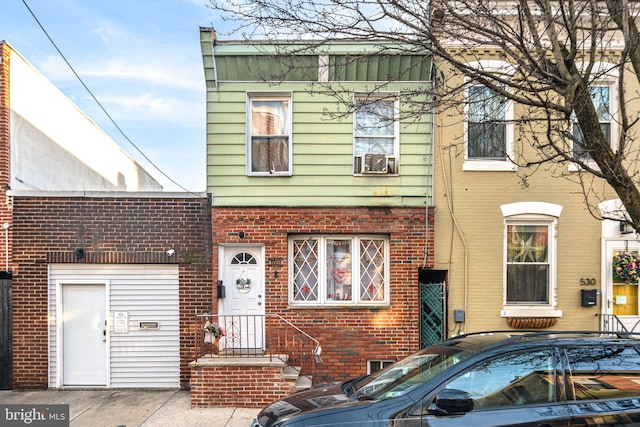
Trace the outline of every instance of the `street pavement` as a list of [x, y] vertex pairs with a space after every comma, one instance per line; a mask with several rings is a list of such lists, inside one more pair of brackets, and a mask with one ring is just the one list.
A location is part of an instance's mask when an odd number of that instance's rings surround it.
[[[118, 390], [49, 390], [27, 391], [0, 391], [0, 405], [15, 404], [35, 405], [50, 404], [69, 404], [70, 427], [199, 427], [248, 427], [259, 411], [259, 408], [234, 408], [230, 407], [202, 408], [191, 408], [189, 391], [185, 390]], [[0, 427], [4, 425], [4, 417], [0, 413]]]

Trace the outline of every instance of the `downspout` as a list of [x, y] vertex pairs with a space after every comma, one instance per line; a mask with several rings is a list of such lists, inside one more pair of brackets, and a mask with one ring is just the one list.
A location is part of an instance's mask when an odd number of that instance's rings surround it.
[[[452, 202], [451, 191], [447, 177], [444, 159], [444, 157], [441, 152], [440, 159], [443, 179], [445, 196], [449, 210], [451, 219], [454, 226], [460, 237], [463, 247], [464, 260], [463, 265], [464, 272], [463, 287], [463, 306], [465, 314], [465, 320], [459, 327], [458, 331], [460, 331], [460, 327], [465, 325], [468, 311], [468, 247], [460, 225], [455, 215]], [[438, 126], [438, 131], [440, 136], [439, 140], [442, 141], [442, 126]], [[438, 78], [434, 77], [433, 79], [434, 89]], [[449, 260], [449, 270], [451, 270], [451, 260]], [[437, 115], [439, 122], [441, 119], [440, 115]], [[451, 244], [453, 247], [453, 240]]]
[[211, 31], [211, 45], [212, 61], [214, 76], [214, 78], [216, 89], [219, 89], [219, 86], [217, 72], [217, 67], [215, 53], [215, 47], [217, 43], [217, 37], [215, 29], [212, 26]]
[[[426, 189], [425, 194], [425, 242], [423, 262], [422, 268], [425, 269], [426, 267], [429, 251], [429, 233], [430, 229], [429, 224], [429, 217], [430, 195], [428, 185], [425, 185]], [[431, 142], [430, 158], [427, 167], [431, 166], [430, 168], [433, 175], [434, 167], [434, 154], [433, 154], [435, 146], [433, 132], [433, 124], [435, 119], [435, 115], [433, 105], [431, 105], [431, 132], [430, 134]], [[434, 75], [433, 58], [431, 58], [431, 68], [429, 74], [433, 85], [434, 80], [433, 75]], [[433, 178], [432, 176], [431, 193], [431, 199], [433, 200], [434, 187]]]

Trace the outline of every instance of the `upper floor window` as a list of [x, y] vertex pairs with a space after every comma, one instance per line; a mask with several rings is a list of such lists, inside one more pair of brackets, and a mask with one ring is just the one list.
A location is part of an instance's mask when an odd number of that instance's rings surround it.
[[290, 175], [292, 171], [291, 166], [292, 161], [291, 136], [291, 95], [287, 93], [270, 95], [260, 94], [250, 94], [248, 100], [249, 120], [248, 161], [247, 167], [249, 175], [263, 175], [267, 176], [278, 175]]
[[[598, 117], [601, 129], [611, 145], [611, 122], [612, 118], [611, 113], [611, 99], [609, 86], [594, 86], [590, 88], [591, 95]], [[583, 135], [577, 121], [574, 112], [573, 117], [573, 134], [574, 138], [573, 147], [573, 155], [577, 160], [586, 161], [592, 160], [590, 154], [585, 144]]]
[[[617, 82], [619, 78], [619, 68], [617, 64], [601, 62], [596, 62], [592, 68], [592, 75], [596, 75], [597, 79], [589, 88], [591, 97], [598, 116], [599, 123], [605, 137], [609, 142], [611, 148], [615, 150], [619, 131], [616, 125], [616, 118], [618, 114], [619, 107]], [[590, 167], [597, 168], [588, 150], [584, 141], [584, 137], [579, 127], [575, 113], [572, 113], [572, 133], [573, 137], [572, 146], [572, 153], [574, 158], [579, 161], [588, 162]], [[579, 165], [572, 163], [569, 166], [569, 170], [579, 170]], [[588, 67], [588, 63], [579, 63], [576, 65], [580, 68]]]
[[[466, 88], [465, 99], [465, 162], [462, 170], [475, 170], [508, 171], [515, 170], [516, 166], [510, 160], [513, 155], [513, 102], [495, 90], [479, 84], [471, 84]], [[497, 70], [507, 73], [513, 72], [510, 65], [499, 61], [483, 61], [473, 65], [479, 68]]]
[[354, 126], [354, 174], [397, 174], [398, 146], [398, 100], [396, 95], [386, 94], [382, 94], [374, 96], [356, 96], [355, 101]]
[[290, 277], [289, 302], [293, 305], [374, 305], [389, 304], [389, 262], [388, 237], [338, 235], [336, 236], [296, 236], [289, 239]]
[[468, 88], [467, 121], [467, 159], [494, 160], [503, 161], [507, 159], [506, 136], [506, 109], [507, 101], [505, 97], [484, 86], [473, 85]]

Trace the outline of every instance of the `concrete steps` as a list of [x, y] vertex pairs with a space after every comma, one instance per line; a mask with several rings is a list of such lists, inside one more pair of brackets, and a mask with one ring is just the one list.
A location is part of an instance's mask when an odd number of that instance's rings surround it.
[[286, 366], [282, 376], [283, 380], [294, 383], [295, 391], [299, 391], [309, 389], [312, 385], [312, 380], [307, 376], [300, 374], [302, 368], [291, 366]]

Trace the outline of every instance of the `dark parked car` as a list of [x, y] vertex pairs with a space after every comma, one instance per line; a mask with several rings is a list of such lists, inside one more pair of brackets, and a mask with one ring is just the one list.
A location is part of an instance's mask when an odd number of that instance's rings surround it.
[[623, 333], [575, 332], [499, 332], [470, 334], [454, 338], [424, 349], [374, 374], [340, 383], [317, 386], [276, 401], [260, 412], [252, 427], [268, 427], [285, 426], [294, 427], [331, 426], [368, 427], [481, 426], [529, 426], [640, 425], [640, 335]]

